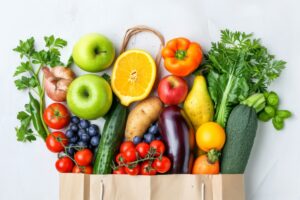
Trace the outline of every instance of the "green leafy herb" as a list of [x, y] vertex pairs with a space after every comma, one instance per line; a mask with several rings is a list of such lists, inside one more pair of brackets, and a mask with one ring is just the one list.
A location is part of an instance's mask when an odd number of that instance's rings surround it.
[[207, 56], [204, 66], [210, 70], [207, 77], [211, 97], [214, 102], [216, 111], [215, 120], [224, 127], [233, 106], [244, 100], [249, 96], [257, 92], [264, 92], [272, 81], [276, 79], [284, 68], [286, 63], [280, 60], [275, 60], [273, 55], [269, 54], [267, 48], [262, 45], [259, 39], [255, 39], [252, 34], [248, 34], [241, 32], [234, 32], [227, 30], [223, 30], [221, 33], [221, 40], [216, 43], [212, 43], [212, 47]]
[[20, 127], [15, 127], [17, 135], [17, 140], [23, 142], [27, 141], [31, 142], [37, 139], [33, 133], [32, 129], [30, 128], [31, 120], [31, 115], [24, 111], [20, 111], [17, 116], [17, 118], [20, 122]]
[[23, 90], [27, 89], [34, 92], [38, 98], [35, 103], [35, 106], [40, 108], [42, 112], [34, 112], [29, 104], [25, 104], [25, 111], [18, 112], [17, 118], [20, 122], [20, 126], [15, 128], [17, 136], [17, 140], [23, 142], [31, 142], [36, 140], [36, 136], [31, 128], [33, 120], [41, 122], [40, 126], [36, 126], [34, 127], [39, 136], [45, 136], [45, 131], [47, 135], [49, 132], [43, 120], [42, 113], [44, 106], [44, 89], [41, 84], [39, 77], [40, 70], [42, 66], [48, 66], [53, 67], [59, 65], [65, 65], [61, 61], [61, 55], [60, 50], [67, 45], [66, 41], [60, 38], [56, 38], [52, 35], [47, 37], [44, 37], [45, 49], [40, 50], [38, 51], [35, 47], [35, 39], [32, 37], [26, 40], [20, 40], [18, 45], [13, 51], [18, 52], [22, 61], [18, 67], [17, 65], [15, 72], [13, 76], [18, 78], [15, 81], [16, 88], [19, 90]]

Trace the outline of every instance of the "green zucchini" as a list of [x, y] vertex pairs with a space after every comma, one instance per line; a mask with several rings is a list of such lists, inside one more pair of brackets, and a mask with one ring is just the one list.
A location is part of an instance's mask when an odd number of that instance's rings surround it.
[[233, 109], [228, 119], [226, 130], [226, 142], [222, 152], [221, 173], [226, 174], [240, 174], [244, 173], [250, 154], [254, 141], [256, 134], [258, 120], [257, 119], [257, 115], [255, 109], [246, 105], [240, 104]]
[[266, 105], [266, 99], [264, 94], [258, 93], [251, 96], [247, 99], [242, 102], [233, 109], [229, 116], [228, 121], [226, 127], [226, 141], [225, 145], [223, 149], [221, 163], [221, 173], [226, 174], [240, 174], [244, 173], [249, 158], [256, 134], [258, 123], [257, 113], [264, 109]]
[[94, 174], [112, 174], [112, 163], [115, 155], [124, 137], [124, 132], [128, 111], [127, 107], [125, 107], [118, 102], [116, 102], [112, 107], [107, 115], [102, 134], [99, 146], [97, 151], [93, 169]]

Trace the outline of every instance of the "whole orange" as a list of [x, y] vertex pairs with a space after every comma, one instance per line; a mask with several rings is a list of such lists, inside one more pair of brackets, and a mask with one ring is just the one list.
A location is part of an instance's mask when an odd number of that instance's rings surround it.
[[198, 129], [196, 133], [196, 140], [198, 147], [206, 152], [207, 152], [211, 149], [221, 150], [223, 147], [225, 143], [226, 136], [225, 133], [224, 128], [217, 123], [213, 122], [208, 122], [203, 124], [198, 128]]

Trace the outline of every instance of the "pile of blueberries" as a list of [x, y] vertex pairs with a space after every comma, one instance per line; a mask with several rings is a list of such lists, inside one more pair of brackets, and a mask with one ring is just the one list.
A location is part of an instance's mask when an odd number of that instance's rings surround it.
[[133, 139], [133, 143], [136, 145], [142, 142], [145, 142], [149, 144], [150, 143], [154, 140], [161, 140], [162, 138], [161, 139], [161, 134], [159, 133], [158, 124], [157, 122], [153, 124], [148, 128], [147, 132], [142, 136], [144, 137], [135, 136]]
[[80, 119], [80, 118], [76, 116], [72, 116], [71, 118], [71, 122], [68, 129], [66, 130], [65, 134], [69, 141], [69, 144], [67, 148], [67, 153], [71, 156], [73, 156], [76, 151], [76, 149], [83, 148], [88, 148], [93, 152], [95, 152], [99, 144], [100, 138], [101, 137], [98, 126], [94, 124], [91, 124], [90, 121], [84, 119]]

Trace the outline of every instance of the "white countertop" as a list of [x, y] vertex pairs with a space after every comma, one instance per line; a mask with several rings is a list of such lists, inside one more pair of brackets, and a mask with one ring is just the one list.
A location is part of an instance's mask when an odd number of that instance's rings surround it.
[[[18, 40], [33, 36], [41, 43], [43, 36], [53, 34], [69, 41], [69, 45], [63, 54], [66, 59], [71, 52], [71, 47], [82, 34], [92, 32], [100, 32], [111, 38], [118, 48], [123, 35], [126, 29], [132, 26], [142, 24], [153, 27], [162, 32], [166, 39], [178, 36], [184, 36], [201, 43], [205, 50], [209, 49], [211, 41], [218, 39], [217, 34], [219, 29], [225, 28], [250, 32], [254, 32], [256, 36], [262, 38], [264, 44], [279, 58], [288, 61], [287, 69], [282, 73], [281, 77], [272, 84], [271, 88], [277, 91], [281, 98], [281, 106], [294, 112], [294, 117], [286, 122], [286, 128], [279, 133], [272, 127], [271, 123], [260, 125], [245, 176], [247, 200], [300, 200], [300, 186], [300, 152], [299, 148], [300, 138], [298, 114], [300, 110], [299, 78], [300, 70], [299, 60], [300, 46], [300, 14], [299, 10], [300, 2], [296, 0], [254, 0], [250, 1], [242, 0], [188, 0], [154, 0], [150, 1], [134, 0], [120, 1], [112, 0], [26, 0], [0, 0], [0, 90], [2, 94], [0, 99], [1, 105], [0, 125], [1, 129], [0, 149], [1, 154], [0, 165], [0, 199], [7, 200], [51, 200], [58, 199], [58, 174], [55, 168], [56, 155], [49, 152], [42, 141], [24, 144], [16, 141], [14, 128], [18, 123], [16, 119], [16, 113], [22, 109], [28, 98], [26, 94], [16, 90], [14, 85], [12, 76], [16, 67], [20, 61], [17, 54], [11, 50], [18, 44]], [[158, 41], [150, 35], [145, 35], [134, 40], [134, 45], [155, 52]]]

